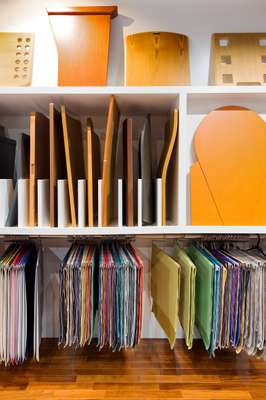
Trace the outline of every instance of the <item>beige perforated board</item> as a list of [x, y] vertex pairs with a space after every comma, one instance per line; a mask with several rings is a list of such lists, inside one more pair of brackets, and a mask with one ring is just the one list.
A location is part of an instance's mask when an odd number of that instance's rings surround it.
[[1, 61], [0, 66], [0, 86], [28, 86], [31, 84], [32, 76], [32, 66], [33, 52], [34, 34], [29, 33], [0, 32], [0, 57]]
[[212, 35], [212, 42], [210, 76], [210, 84], [217, 85], [266, 85], [266, 33], [217, 33]]

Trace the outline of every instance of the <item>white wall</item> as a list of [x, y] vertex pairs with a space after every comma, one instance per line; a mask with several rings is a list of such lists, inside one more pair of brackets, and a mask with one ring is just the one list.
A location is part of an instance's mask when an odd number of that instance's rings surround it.
[[134, 0], [102, 1], [66, 0], [53, 2], [42, 0], [0, 0], [0, 31], [33, 31], [36, 35], [33, 81], [33, 86], [52, 86], [57, 84], [57, 56], [54, 42], [45, 8], [50, 5], [96, 5], [117, 4], [119, 9], [119, 16], [112, 21], [109, 78], [109, 85], [123, 85], [123, 36], [133, 32], [156, 30], [181, 32], [189, 36], [190, 40], [190, 52], [192, 85], [205, 85], [208, 81], [209, 58], [210, 48], [210, 35], [215, 32], [240, 32], [265, 31], [266, 5], [265, 0]]

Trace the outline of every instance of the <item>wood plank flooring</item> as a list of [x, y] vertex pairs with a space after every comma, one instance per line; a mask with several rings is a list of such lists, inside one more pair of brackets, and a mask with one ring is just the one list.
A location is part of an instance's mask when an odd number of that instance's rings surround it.
[[0, 367], [0, 399], [18, 400], [22, 399], [77, 400], [93, 399], [128, 400], [135, 399], [140, 400], [161, 399], [210, 400], [266, 400], [266, 362], [242, 354], [238, 356], [228, 352], [219, 352], [214, 360], [209, 358], [200, 341], [196, 341], [192, 351], [187, 351], [182, 340], [177, 341], [174, 351], [170, 350], [168, 344], [165, 340], [142, 340], [139, 346], [134, 350], [123, 351], [119, 352], [103, 351], [99, 352], [95, 343], [88, 348], [75, 350], [71, 349], [59, 349], [55, 340], [47, 339], [42, 342], [40, 363], [28, 361], [22, 365], [14, 367]]

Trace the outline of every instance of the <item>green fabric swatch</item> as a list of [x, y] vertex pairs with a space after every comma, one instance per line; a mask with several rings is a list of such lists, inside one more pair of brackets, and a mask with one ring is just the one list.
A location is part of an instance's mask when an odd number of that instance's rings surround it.
[[195, 319], [196, 325], [199, 331], [204, 343], [206, 349], [208, 350], [210, 346], [211, 336], [212, 318], [213, 296], [213, 283], [214, 265], [208, 258], [203, 255], [199, 249], [192, 244], [188, 249], [187, 253], [193, 262], [196, 266], [197, 270], [196, 279], [196, 306]]

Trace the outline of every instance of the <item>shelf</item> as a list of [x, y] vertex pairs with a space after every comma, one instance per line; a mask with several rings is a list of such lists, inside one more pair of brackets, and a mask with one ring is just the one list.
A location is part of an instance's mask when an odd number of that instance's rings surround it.
[[163, 237], [169, 235], [173, 236], [176, 235], [194, 235], [213, 234], [217, 235], [222, 234], [232, 235], [247, 234], [253, 235], [258, 234], [266, 235], [266, 226], [196, 226], [165, 226], [161, 227], [155, 226], [148, 226], [146, 227], [119, 227], [71, 228], [73, 227], [63, 228], [37, 227], [14, 227], [0, 228], [0, 236], [41, 236], [45, 237], [58, 236], [117, 236], [140, 236], [142, 235]]
[[188, 110], [192, 113], [201, 113], [208, 112], [215, 107], [230, 103], [235, 104], [239, 102], [244, 105], [248, 105], [261, 112], [266, 101], [266, 86], [234, 86], [230, 87], [206, 86], [175, 86], [143, 87], [106, 86], [102, 87], [0, 87], [0, 115], [24, 115], [30, 112], [34, 108], [40, 112], [47, 113], [47, 109], [49, 102], [53, 102], [58, 106], [64, 102], [74, 114], [85, 115], [89, 114], [94, 115], [106, 113], [108, 104], [109, 96], [114, 93], [122, 113], [126, 115], [130, 113], [134, 115], [145, 112], [150, 112], [154, 114], [167, 112], [177, 104], [179, 96], [183, 95], [187, 96], [188, 102]]
[[107, 113], [109, 98], [111, 94], [115, 95], [121, 113], [125, 115], [130, 114], [136, 115], [146, 113], [158, 114], [166, 113], [177, 104], [178, 94], [176, 87], [144, 88], [136, 87], [132, 88], [122, 87], [62, 87], [40, 88], [30, 87], [18, 88], [0, 87], [0, 115], [5, 116], [10, 116], [14, 115], [19, 116], [25, 115], [34, 110], [47, 114], [49, 103], [54, 103], [58, 107], [63, 104], [74, 114], [81, 116], [94, 115], [102, 115]]
[[266, 85], [261, 86], [53, 86], [39, 87], [35, 86], [27, 87], [0, 87], [0, 95], [3, 94], [56, 94], [54, 95], [63, 94], [117, 94], [174, 94], [178, 93], [191, 94], [204, 94], [208, 93], [217, 94], [244, 93], [249, 94], [262, 93], [266, 93]]
[[96, 115], [106, 113], [108, 104], [109, 96], [114, 93], [122, 113], [126, 115], [130, 113], [136, 115], [143, 112], [160, 113], [166, 112], [175, 106], [180, 95], [187, 96], [189, 113], [201, 113], [208, 112], [215, 107], [230, 103], [235, 104], [239, 102], [244, 105], [248, 105], [261, 112], [266, 101], [266, 86], [230, 86], [226, 87], [212, 86], [177, 86], [143, 87], [104, 86], [102, 87], [0, 87], [0, 115], [24, 115], [30, 112], [34, 108], [40, 112], [47, 113], [47, 106], [50, 102], [54, 102], [58, 106], [64, 102], [74, 114], [85, 115], [89, 114]]
[[188, 114], [206, 114], [212, 111], [217, 108], [228, 105], [240, 105], [252, 109], [258, 113], [265, 113], [266, 95], [266, 87], [260, 87], [259, 90], [248, 90], [248, 88], [242, 89], [234, 88], [234, 90], [227, 90], [203, 91], [199, 91], [189, 92], [187, 95], [187, 106]]

